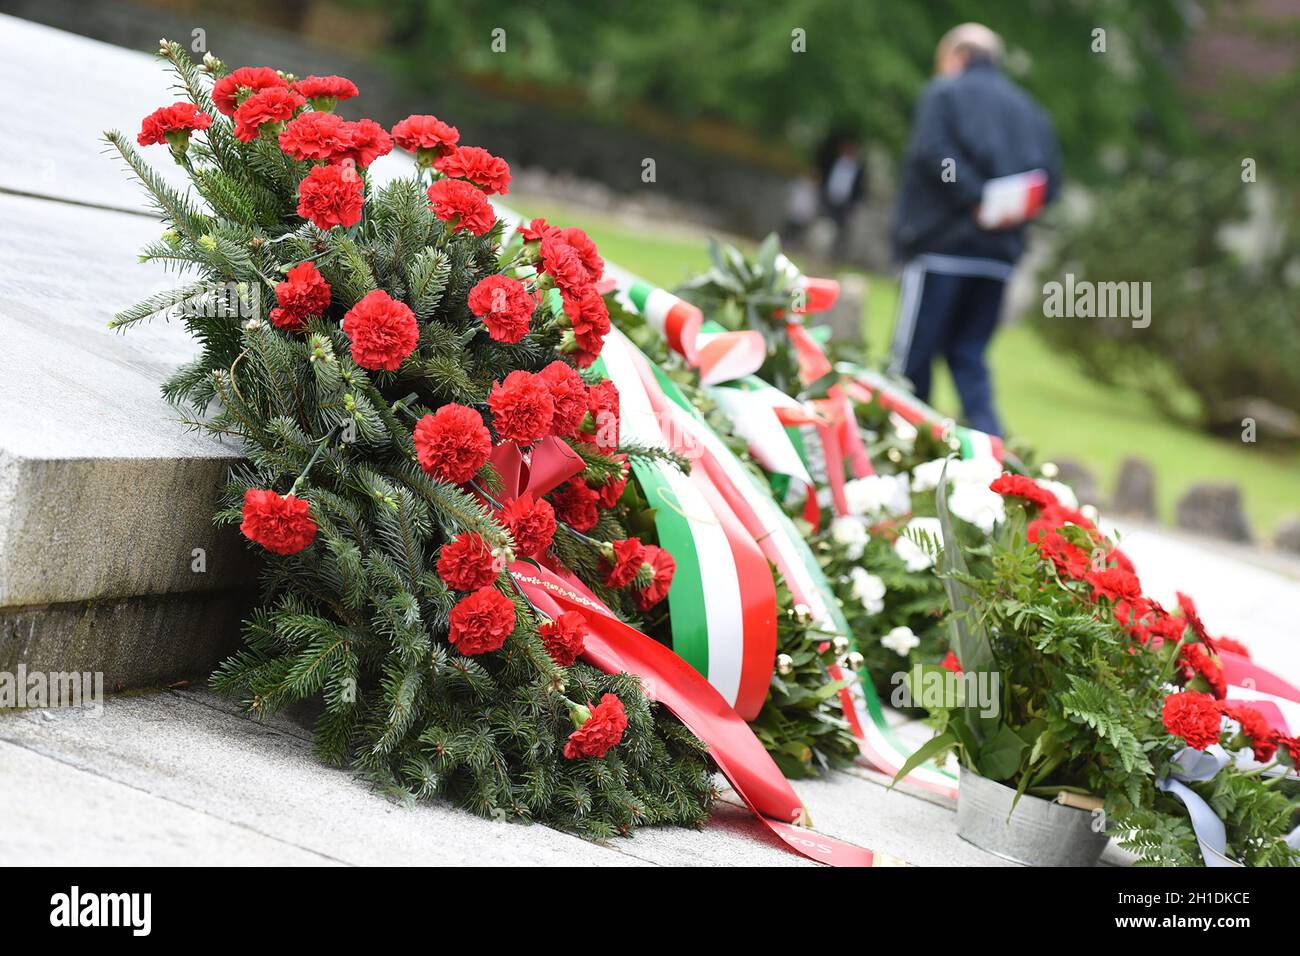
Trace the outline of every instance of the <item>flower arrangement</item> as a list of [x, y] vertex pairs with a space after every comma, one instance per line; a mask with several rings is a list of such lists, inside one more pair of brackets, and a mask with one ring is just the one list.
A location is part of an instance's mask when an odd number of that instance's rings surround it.
[[[508, 191], [510, 168], [485, 150], [460, 143], [457, 129], [431, 116], [411, 116], [389, 130], [370, 120], [344, 121], [332, 109], [358, 92], [344, 77], [296, 77], [264, 66], [229, 70], [211, 53], [196, 66], [178, 44], [164, 42], [159, 53], [173, 68], [186, 99], [147, 116], [136, 142], [146, 147], [165, 142], [190, 183], [180, 190], [153, 171], [121, 132], [106, 136], [150, 194], [169, 230], [140, 257], [189, 272], [190, 279], [117, 315], [119, 329], [163, 313], [182, 321], [202, 348], [163, 388], [191, 425], [237, 443], [248, 459], [232, 469], [217, 521], [236, 525], [265, 561], [261, 600], [246, 625], [246, 647], [221, 665], [212, 682], [260, 717], [309, 698], [323, 702], [313, 742], [323, 760], [351, 766], [387, 791], [412, 797], [444, 797], [481, 814], [537, 820], [599, 836], [654, 823], [701, 824], [715, 792], [704, 746], [624, 673], [604, 673], [579, 660], [591, 623], [582, 612], [543, 613], [511, 573], [523, 562], [569, 575], [606, 606], [655, 605], [672, 579], [672, 561], [628, 537], [613, 509], [627, 461], [644, 452], [619, 447], [616, 392], [581, 375], [600, 352], [609, 317], [593, 286], [604, 264], [582, 230], [533, 225], [507, 245], [488, 196]], [[413, 154], [411, 171], [384, 182], [372, 164], [396, 148]]]
[[[989, 487], [1006, 500], [1007, 519], [995, 533], [985, 569], [977, 574], [968, 566], [949, 517], [945, 482], [938, 485], [935, 502], [943, 538], [941, 569], [954, 613], [950, 620], [955, 659], [948, 668], [917, 668], [910, 689], [928, 707], [940, 730], [899, 773], [946, 751], [954, 751], [965, 769], [1029, 795], [1072, 798], [1075, 805], [1100, 807], [1124, 843], [1148, 863], [1190, 865], [1203, 860], [1191, 805], [1201, 800], [1221, 818], [1227, 837], [1213, 852], [1245, 865], [1296, 865], [1300, 851], [1286, 843], [1297, 817], [1296, 741], [1271, 729], [1260, 713], [1244, 704], [1224, 704], [1225, 683], [1215, 644], [1189, 601], [1175, 614], [1145, 595], [1128, 559], [1082, 512], [1061, 502], [1052, 489], [1024, 476], [1004, 474]], [[1252, 767], [1236, 759], [1232, 751], [1264, 763]]]

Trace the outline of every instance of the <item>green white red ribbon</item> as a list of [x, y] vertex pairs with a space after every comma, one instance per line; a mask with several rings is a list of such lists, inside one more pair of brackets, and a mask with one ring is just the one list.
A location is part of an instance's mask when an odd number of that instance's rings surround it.
[[[674, 424], [708, 453], [700, 458], [711, 477], [733, 489], [752, 490], [753, 511], [763, 516], [755, 533], [767, 556], [783, 575], [796, 600], [806, 605], [823, 629], [854, 639], [837, 601], [813, 553], [788, 517], [718, 438], [697, 416], [667, 377], [658, 372], [657, 379], [684, 411]], [[891, 732], [871, 682], [857, 680], [840, 692], [844, 710], [866, 761], [891, 776], [901, 768], [912, 751]], [[842, 435], [849, 429], [860, 442], [847, 390], [829, 398], [840, 407], [840, 421], [814, 430], [805, 425], [803, 434], [817, 437], [822, 467], [806, 467], [815, 483], [828, 474], [831, 457], [842, 488], [844, 465]], [[787, 329], [799, 355], [802, 380], [813, 381], [832, 369], [818, 345], [799, 323], [789, 323]], [[928, 765], [916, 769], [906, 780], [918, 787], [950, 796], [956, 795], [957, 781], [953, 775]], [[611, 270], [624, 291], [641, 282], [616, 270]], [[688, 341], [679, 341], [673, 349], [684, 356], [700, 352]], [[627, 341], [616, 328], [606, 340], [606, 353], [612, 341]], [[844, 679], [843, 671], [836, 665], [829, 675], [831, 681]], [[810, 495], [812, 507], [821, 510]], [[802, 442], [806, 454], [808, 441]]]
[[[674, 650], [700, 671], [747, 720], [757, 716], [767, 695], [776, 652], [776, 592], [765, 557], [732, 506], [702, 469], [685, 475], [672, 466], [635, 460], [632, 469], [654, 511], [660, 544], [674, 556], [678, 567], [668, 597]], [[645, 357], [616, 329], [608, 335], [596, 368], [608, 376], [619, 390], [623, 434], [635, 444], [681, 451], [678, 417], [667, 405], [657, 384], [645, 372]]]

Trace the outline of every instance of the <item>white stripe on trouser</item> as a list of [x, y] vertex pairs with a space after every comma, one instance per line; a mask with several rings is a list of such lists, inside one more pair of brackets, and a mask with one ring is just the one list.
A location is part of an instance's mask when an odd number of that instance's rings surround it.
[[901, 375], [905, 370], [914, 334], [925, 276], [925, 268], [919, 260], [914, 260], [905, 266], [900, 285], [900, 295], [898, 315], [894, 333], [890, 370], [892, 374]]
[[1005, 281], [1009, 280], [1014, 267], [1009, 263], [998, 260], [964, 256], [944, 255], [928, 253], [920, 256], [915, 261], [920, 263], [928, 272], [974, 278], [987, 278]]

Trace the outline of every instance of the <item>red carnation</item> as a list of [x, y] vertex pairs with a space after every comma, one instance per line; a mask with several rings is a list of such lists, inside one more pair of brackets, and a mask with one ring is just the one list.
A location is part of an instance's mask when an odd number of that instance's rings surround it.
[[517, 554], [526, 557], [541, 557], [550, 546], [557, 527], [555, 512], [551, 504], [543, 499], [537, 499], [530, 493], [526, 493], [505, 504], [497, 514], [498, 521], [509, 530], [515, 542]]
[[437, 573], [450, 587], [462, 591], [471, 591], [485, 587], [497, 578], [496, 562], [488, 546], [476, 532], [464, 532], [441, 548], [437, 564]]
[[516, 613], [514, 603], [494, 587], [487, 586], [473, 592], [460, 600], [451, 610], [449, 616], [450, 629], [449, 640], [462, 654], [475, 655], [499, 649], [514, 630]]
[[538, 632], [546, 650], [556, 664], [563, 667], [571, 666], [584, 650], [586, 636], [588, 632], [587, 621], [583, 615], [575, 611], [568, 611], [553, 620], [539, 625]]
[[473, 478], [490, 457], [492, 445], [490, 434], [477, 411], [460, 404], [450, 403], [439, 408], [435, 414], [423, 416], [414, 429], [414, 441], [420, 465], [426, 473], [456, 484], [461, 484]]
[[597, 493], [580, 480], [567, 483], [551, 495], [551, 500], [557, 517], [575, 530], [581, 532], [588, 531], [596, 525], [599, 515], [597, 505], [599, 498]]
[[1053, 528], [1048, 526], [1038, 518], [1028, 524], [1027, 535], [1029, 541], [1037, 543], [1041, 555], [1052, 561], [1059, 573], [1075, 580], [1081, 579], [1090, 569], [1091, 563], [1089, 555], [1066, 539]]
[[340, 117], [330, 112], [305, 112], [293, 119], [279, 135], [278, 141], [281, 149], [294, 160], [332, 160], [346, 145], [348, 124]]
[[427, 190], [430, 207], [438, 218], [450, 224], [454, 233], [466, 228], [475, 235], [482, 236], [492, 228], [495, 222], [495, 212], [483, 192], [467, 182], [453, 179], [442, 179], [432, 184]]
[[552, 421], [552, 434], [561, 437], [571, 437], [576, 433], [587, 413], [588, 407], [587, 388], [578, 372], [566, 363], [557, 360], [550, 363], [538, 375], [550, 392], [554, 407], [554, 415]]
[[274, 129], [279, 124], [290, 120], [297, 109], [305, 103], [304, 97], [288, 88], [272, 87], [253, 94], [241, 103], [235, 113], [234, 135], [243, 142], [250, 142], [257, 138], [265, 125]]
[[577, 227], [568, 227], [560, 230], [560, 235], [569, 245], [583, 265], [591, 282], [596, 282], [602, 277], [605, 267], [604, 259], [600, 256], [596, 245], [582, 229]]
[[473, 313], [482, 319], [492, 340], [513, 344], [526, 336], [536, 303], [533, 297], [520, 282], [508, 276], [496, 274], [486, 277], [476, 284], [468, 295], [468, 306]]
[[393, 139], [400, 148], [416, 154], [421, 166], [430, 166], [436, 157], [443, 155], [454, 148], [459, 139], [458, 130], [430, 115], [412, 115], [394, 125], [392, 132]]
[[378, 123], [370, 119], [362, 119], [355, 122], [345, 123], [343, 129], [343, 141], [340, 148], [331, 159], [336, 162], [351, 162], [361, 168], [366, 168], [378, 158], [391, 152], [393, 147], [393, 142], [388, 132]]
[[1144, 643], [1154, 640], [1176, 644], [1180, 641], [1186, 628], [1186, 620], [1169, 614], [1159, 605], [1152, 602], [1152, 614], [1151, 619], [1138, 625], [1136, 629], [1136, 636]]
[[1205, 645], [1196, 643], [1182, 645], [1179, 652], [1180, 665], [1184, 678], [1190, 681], [1200, 676], [1209, 687], [1215, 698], [1222, 699], [1226, 696], [1227, 686], [1221, 663], [1207, 650]]
[[1088, 573], [1083, 577], [1093, 588], [1093, 600], [1104, 597], [1114, 602], [1139, 602], [1142, 598], [1141, 585], [1136, 575], [1118, 568], [1106, 568]]
[[676, 568], [675, 560], [670, 553], [656, 546], [645, 545], [645, 560], [654, 570], [653, 578], [650, 584], [638, 592], [636, 596], [637, 603], [642, 610], [646, 610], [662, 601], [668, 595]]
[[192, 132], [206, 130], [211, 126], [211, 115], [198, 110], [191, 102], [178, 102], [168, 106], [160, 108], [144, 118], [137, 142], [142, 146], [154, 145], [166, 142], [183, 151], [183, 147], [187, 145]]
[[603, 299], [596, 291], [594, 286], [588, 285], [575, 294], [561, 294], [565, 312], [569, 318], [578, 345], [588, 352], [600, 354], [603, 339], [609, 332], [611, 325], [607, 307]]
[[275, 290], [278, 307], [273, 309], [269, 315], [273, 324], [293, 332], [302, 331], [306, 317], [324, 314], [330, 303], [331, 295], [330, 287], [321, 275], [312, 261], [307, 260], [290, 269], [284, 281], [277, 283]]
[[621, 467], [618, 475], [607, 480], [597, 489], [602, 506], [607, 509], [615, 506], [624, 492], [628, 479], [628, 473], [627, 456], [623, 454], [612, 456], [620, 463]]
[[317, 76], [308, 76], [293, 83], [292, 88], [310, 100], [314, 110], [332, 110], [337, 101], [356, 97], [359, 92], [355, 84], [349, 79], [335, 75]]
[[1279, 732], [1274, 734], [1274, 740], [1278, 747], [1284, 750], [1283, 759], [1294, 769], [1300, 769], [1300, 735], [1292, 737]]
[[1165, 728], [1171, 735], [1182, 738], [1191, 748], [1204, 750], [1218, 742], [1220, 733], [1221, 717], [1218, 705], [1210, 696], [1194, 691], [1184, 691], [1169, 694], [1165, 699], [1162, 709], [1162, 718]]
[[588, 388], [588, 410], [591, 414], [594, 430], [588, 440], [593, 441], [599, 449], [612, 452], [618, 447], [620, 435], [619, 393], [617, 388], [611, 380], [606, 379]]
[[1022, 498], [1042, 508], [1059, 503], [1055, 495], [1028, 477], [1006, 473], [993, 481], [990, 486], [991, 490], [1004, 496], [1013, 496]]
[[241, 67], [215, 82], [212, 92], [212, 100], [219, 111], [228, 116], [233, 116], [239, 104], [239, 96], [244, 93], [251, 93], [271, 88], [288, 88], [288, 83], [277, 71], [268, 67]]
[[543, 217], [533, 218], [527, 225], [521, 223], [517, 229], [525, 242], [534, 241], [539, 241], [546, 235], [556, 229], [550, 226]]
[[248, 538], [274, 553], [284, 555], [300, 552], [312, 543], [316, 535], [317, 526], [310, 514], [308, 502], [291, 494], [282, 496], [272, 490], [249, 488], [245, 493], [240, 531]]
[[578, 254], [561, 235], [559, 229], [543, 235], [539, 248], [541, 263], [544, 272], [552, 277], [556, 286], [565, 294], [575, 296], [579, 295], [590, 285], [592, 281], [582, 260]]
[[620, 742], [627, 725], [627, 717], [623, 706], [618, 697], [612, 694], [605, 694], [598, 705], [592, 708], [581, 726], [570, 735], [562, 753], [568, 759], [578, 759], [588, 757], [603, 757], [609, 750]]
[[493, 417], [493, 426], [502, 438], [527, 446], [550, 433], [554, 407], [547, 384], [535, 374], [522, 370], [512, 371], [502, 382], [494, 383], [488, 401]]
[[622, 588], [632, 582], [648, 559], [646, 548], [637, 537], [612, 542], [612, 564], [610, 556], [606, 555], [606, 571], [605, 584], [612, 588]]
[[364, 199], [362, 180], [355, 170], [348, 167], [332, 166], [314, 167], [299, 185], [298, 215], [309, 220], [323, 231], [336, 226], [351, 227], [360, 221]]
[[447, 177], [469, 181], [487, 194], [507, 194], [511, 176], [508, 164], [502, 159], [479, 147], [466, 146], [453, 148], [434, 163], [435, 168]]
[[1190, 596], [1182, 592], [1176, 592], [1176, 596], [1180, 610], [1198, 639], [1205, 644], [1212, 650], [1214, 649], [1214, 640], [1210, 637], [1202, 620], [1199, 615], [1195, 604]]
[[382, 290], [374, 290], [364, 297], [345, 314], [342, 328], [352, 341], [352, 355], [355, 361], [364, 368], [375, 370], [395, 370], [414, 350], [419, 340], [419, 327], [412, 310], [403, 303], [394, 299]]
[[958, 674], [962, 674], [962, 670], [960, 662], [955, 653], [950, 649], [941, 662], [941, 667], [954, 673]]
[[1278, 744], [1275, 734], [1266, 719], [1254, 708], [1235, 703], [1229, 703], [1222, 706], [1223, 713], [1238, 723], [1241, 729], [1241, 733], [1249, 739], [1254, 758], [1261, 762], [1271, 761], [1276, 752]]
[[1218, 650], [1230, 652], [1238, 654], [1249, 659], [1250, 655], [1248, 648], [1242, 642], [1230, 637], [1221, 636], [1214, 639], [1215, 646]]

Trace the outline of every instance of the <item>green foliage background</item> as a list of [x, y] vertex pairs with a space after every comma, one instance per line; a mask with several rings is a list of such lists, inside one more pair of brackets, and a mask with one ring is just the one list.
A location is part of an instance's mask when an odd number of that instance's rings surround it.
[[[1102, 150], [1188, 142], [1189, 130], [1178, 103], [1170, 68], [1188, 31], [1184, 5], [1176, 0], [1095, 0], [1038, 0], [998, 3], [962, 0], [915, 3], [874, 0], [792, 0], [783, 3], [662, 0], [653, 4], [549, 0], [545, 3], [468, 5], [452, 0], [354, 0], [354, 5], [383, 11], [393, 18], [394, 56], [416, 79], [435, 81], [448, 68], [568, 94], [548, 98], [551, 104], [566, 102], [589, 114], [624, 120], [632, 107], [649, 107], [667, 120], [720, 121], [746, 129], [773, 153], [791, 147], [807, 155], [829, 128], [846, 126], [897, 155], [905, 141], [916, 96], [933, 71], [934, 46], [945, 31], [963, 21], [980, 20], [1004, 36], [1011, 54], [1008, 67], [1054, 115], [1073, 175], [1099, 176]], [[1107, 29], [1107, 54], [1092, 53], [1092, 30]], [[497, 27], [506, 30], [507, 53], [493, 52], [490, 40]], [[792, 52], [792, 30], [803, 30], [807, 52]]]

